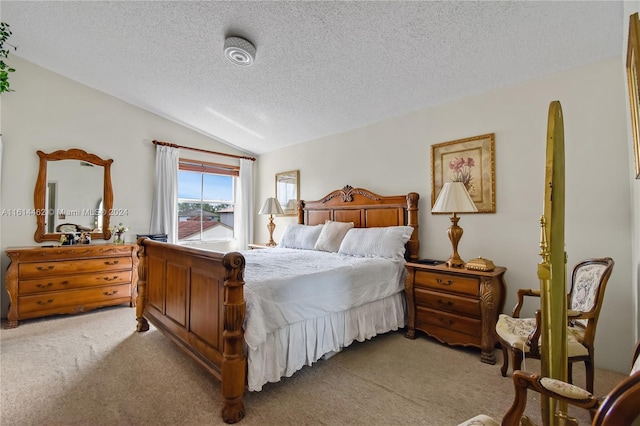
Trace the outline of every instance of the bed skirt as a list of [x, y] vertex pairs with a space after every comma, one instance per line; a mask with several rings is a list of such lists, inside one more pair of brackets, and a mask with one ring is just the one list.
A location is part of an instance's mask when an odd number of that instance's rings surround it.
[[401, 328], [405, 326], [405, 299], [404, 292], [400, 292], [386, 298], [344, 311], [330, 314], [323, 317], [302, 321], [269, 333], [265, 342], [254, 350], [247, 348], [248, 367], [247, 376], [249, 391], [260, 391], [265, 383], [278, 382], [283, 377], [289, 377], [306, 365], [311, 365], [326, 354], [338, 351], [356, 341], [362, 342], [377, 335]]

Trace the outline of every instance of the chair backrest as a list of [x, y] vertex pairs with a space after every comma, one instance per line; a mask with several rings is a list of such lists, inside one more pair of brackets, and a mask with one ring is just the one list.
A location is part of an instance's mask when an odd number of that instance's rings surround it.
[[569, 309], [591, 314], [592, 318], [585, 320], [577, 320], [585, 327], [595, 327], [602, 304], [607, 283], [612, 271], [615, 262], [610, 258], [596, 258], [583, 260], [573, 268], [568, 304]]
[[607, 396], [596, 413], [593, 420], [592, 425], [597, 426], [607, 426], [636, 425], [640, 424], [640, 372], [636, 372], [617, 385]]

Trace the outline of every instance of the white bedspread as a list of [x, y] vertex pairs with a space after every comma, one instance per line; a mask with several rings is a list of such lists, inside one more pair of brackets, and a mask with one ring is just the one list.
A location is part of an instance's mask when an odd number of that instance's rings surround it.
[[245, 297], [247, 305], [245, 324], [245, 340], [249, 348], [254, 350], [266, 341], [268, 334], [278, 329], [306, 320], [323, 317], [329, 314], [348, 310], [370, 302], [380, 300], [402, 291], [404, 287], [405, 260], [354, 257], [318, 251], [274, 248], [273, 249], [251, 250], [243, 252], [246, 260], [245, 275]]

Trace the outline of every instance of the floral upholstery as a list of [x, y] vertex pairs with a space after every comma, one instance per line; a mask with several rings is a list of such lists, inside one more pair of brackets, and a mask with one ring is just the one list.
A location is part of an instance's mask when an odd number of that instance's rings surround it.
[[540, 384], [546, 389], [559, 395], [576, 400], [586, 399], [590, 397], [591, 393], [583, 389], [576, 386], [560, 380], [549, 378], [544, 377], [540, 379]]
[[[509, 343], [513, 347], [520, 349], [524, 353], [528, 353], [530, 349], [526, 343], [530, 334], [534, 331], [536, 323], [534, 318], [513, 318], [505, 314], [501, 314], [496, 325], [496, 331], [500, 338]], [[588, 356], [588, 349], [580, 343], [585, 332], [574, 327], [568, 327], [569, 331], [567, 335], [568, 339], [568, 356]]]
[[581, 326], [569, 326], [567, 330], [568, 334], [568, 338], [569, 340], [573, 339], [581, 343], [584, 341], [585, 333], [585, 328]]
[[[569, 302], [569, 309], [581, 312], [586, 312], [590, 311], [594, 308], [598, 291], [601, 281], [603, 275], [607, 269], [606, 265], [598, 264], [593, 264], [584, 266], [576, 270], [573, 286]], [[587, 320], [577, 320], [585, 325]]]

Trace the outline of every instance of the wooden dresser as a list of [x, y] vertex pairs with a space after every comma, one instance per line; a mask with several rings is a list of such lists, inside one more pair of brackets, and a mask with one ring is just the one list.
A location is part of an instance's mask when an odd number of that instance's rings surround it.
[[493, 271], [484, 272], [448, 267], [444, 264], [435, 266], [415, 263], [406, 263], [407, 273], [405, 287], [408, 305], [408, 327], [406, 338], [415, 339], [415, 330], [422, 331], [445, 343], [453, 345], [473, 346], [481, 348], [481, 362], [495, 364], [494, 346], [496, 342], [495, 329], [498, 314], [502, 311], [505, 296], [504, 267], [496, 267]]
[[135, 244], [80, 245], [47, 247], [43, 246], [5, 249], [11, 261], [6, 273], [6, 285], [10, 300], [10, 306], [7, 317], [7, 328], [16, 328], [19, 320], [57, 314], [69, 314], [78, 313], [105, 306], [126, 304], [134, 308], [137, 294], [138, 266], [138, 246]]

